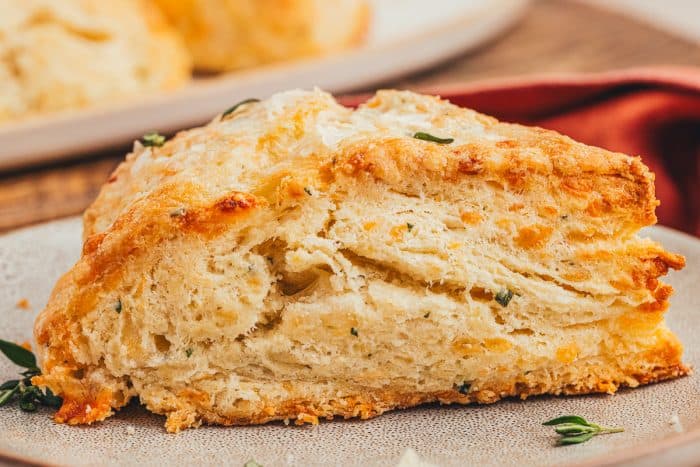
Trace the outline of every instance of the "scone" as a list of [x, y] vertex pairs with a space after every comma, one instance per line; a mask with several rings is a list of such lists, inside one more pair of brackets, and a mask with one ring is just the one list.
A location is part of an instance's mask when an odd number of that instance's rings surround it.
[[85, 214], [85, 239], [82, 258], [59, 282], [34, 328], [43, 375], [34, 381], [65, 398], [55, 420], [77, 425], [102, 420], [136, 396], [150, 411], [167, 416], [166, 428], [174, 432], [203, 423], [233, 425], [292, 419], [301, 424], [335, 416], [369, 418], [395, 408], [435, 401], [446, 403], [490, 403], [512, 395], [608, 393], [686, 374], [680, 343], [663, 322], [672, 288], [657, 279], [671, 269], [683, 268], [684, 258], [635, 233], [656, 220], [653, 176], [639, 159], [586, 146], [551, 131], [504, 123], [438, 99], [409, 92], [382, 91], [355, 111], [337, 104], [331, 96], [318, 90], [284, 92], [263, 102], [243, 104], [201, 128], [183, 132], [160, 147], [137, 144]]
[[222, 71], [322, 54], [344, 49], [360, 42], [368, 26], [369, 12], [367, 0], [154, 0], [162, 9], [183, 35], [191, 52], [196, 68], [208, 71]]
[[105, 103], [178, 87], [189, 79], [191, 67], [189, 55], [181, 39], [150, 0], [0, 0], [0, 113], [0, 121], [17, 119], [35, 114]]

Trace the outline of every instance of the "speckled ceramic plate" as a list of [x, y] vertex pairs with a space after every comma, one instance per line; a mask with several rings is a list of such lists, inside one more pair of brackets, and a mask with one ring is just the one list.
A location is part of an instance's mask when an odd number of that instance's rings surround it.
[[[206, 427], [173, 435], [164, 432], [162, 419], [134, 404], [107, 421], [90, 427], [70, 427], [53, 424], [47, 410], [29, 415], [11, 407], [0, 408], [0, 457], [42, 464], [77, 465], [242, 465], [251, 457], [266, 466], [325, 466], [338, 465], [369, 466], [393, 466], [418, 457], [431, 465], [448, 466], [479, 465], [649, 465], [696, 465], [700, 457], [700, 377], [690, 377], [632, 390], [625, 390], [614, 396], [591, 396], [560, 398], [542, 397], [523, 401], [504, 401], [488, 406], [429, 406], [408, 410], [391, 412], [373, 420], [322, 422], [319, 426], [296, 427], [279, 424], [251, 427]], [[74, 218], [13, 232], [0, 238], [0, 338], [22, 341], [30, 339], [33, 319], [45, 302], [56, 279], [79, 257], [81, 220]], [[697, 366], [700, 361], [700, 240], [659, 226], [646, 232], [671, 250], [686, 255], [688, 265], [685, 270], [671, 274], [667, 280], [677, 289], [667, 320], [686, 345], [686, 363]], [[565, 413], [579, 414], [605, 425], [625, 427], [624, 433], [598, 437], [583, 445], [555, 448], [553, 431], [541, 426], [542, 421]], [[0, 381], [11, 378], [17, 370], [4, 359], [0, 359]], [[16, 305], [21, 298], [29, 299], [29, 311]]]

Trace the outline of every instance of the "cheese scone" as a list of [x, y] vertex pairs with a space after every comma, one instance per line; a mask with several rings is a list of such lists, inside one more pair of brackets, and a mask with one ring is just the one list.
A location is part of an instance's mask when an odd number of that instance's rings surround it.
[[0, 113], [0, 121], [20, 118], [39, 113], [76, 108], [116, 101], [125, 97], [143, 95], [153, 91], [170, 89], [184, 84], [189, 78], [191, 69], [190, 58], [182, 40], [156, 7], [147, 0], [0, 0]]
[[363, 38], [369, 23], [369, 9], [367, 0], [154, 0], [183, 35], [192, 55], [196, 68], [208, 71], [223, 71], [333, 52], [359, 43]]
[[683, 268], [684, 258], [635, 233], [656, 221], [653, 176], [639, 159], [587, 146], [551, 131], [505, 123], [433, 97], [398, 91], [382, 91], [356, 110], [340, 106], [330, 95], [317, 90], [284, 92], [262, 102], [245, 104], [202, 127], [180, 133], [161, 147], [136, 145], [85, 214], [83, 257], [60, 281], [34, 326], [43, 375], [33, 381], [64, 397], [55, 420], [77, 425], [102, 420], [136, 396], [150, 411], [167, 416], [166, 428], [173, 432], [203, 423], [233, 425], [292, 419], [301, 424], [335, 416], [369, 418], [391, 409], [429, 402], [490, 403], [504, 397], [543, 394], [606, 393], [687, 374], [680, 343], [663, 322], [672, 288], [657, 279], [669, 269]]

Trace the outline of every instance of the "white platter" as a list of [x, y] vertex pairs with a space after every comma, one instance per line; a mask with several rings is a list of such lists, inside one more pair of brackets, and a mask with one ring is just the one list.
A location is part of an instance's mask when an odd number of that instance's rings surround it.
[[374, 13], [366, 44], [360, 48], [339, 54], [313, 59], [269, 66], [207, 78], [197, 78], [185, 87], [171, 93], [128, 100], [117, 105], [48, 115], [0, 126], [0, 170], [77, 156], [130, 142], [148, 131], [155, 130], [165, 133], [203, 123], [236, 102], [249, 97], [265, 97], [274, 92], [297, 87], [306, 88], [317, 86], [334, 93], [364, 88], [410, 72], [429, 67], [481, 44], [504, 30], [520, 16], [528, 2], [523, 0], [373, 0]]

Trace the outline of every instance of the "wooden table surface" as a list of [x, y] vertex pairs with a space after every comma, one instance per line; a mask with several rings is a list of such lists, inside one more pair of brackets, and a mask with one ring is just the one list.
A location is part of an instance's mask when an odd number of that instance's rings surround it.
[[[556, 0], [541, 0], [535, 2], [522, 20], [506, 34], [479, 50], [454, 59], [442, 66], [384, 85], [390, 86], [414, 87], [513, 75], [566, 71], [597, 71], [634, 66], [661, 64], [700, 65], [700, 46], [631, 19], [575, 2]], [[80, 213], [91, 203], [111, 171], [125, 155], [129, 145], [121, 149], [49, 166], [31, 168], [0, 175], [0, 231]]]

